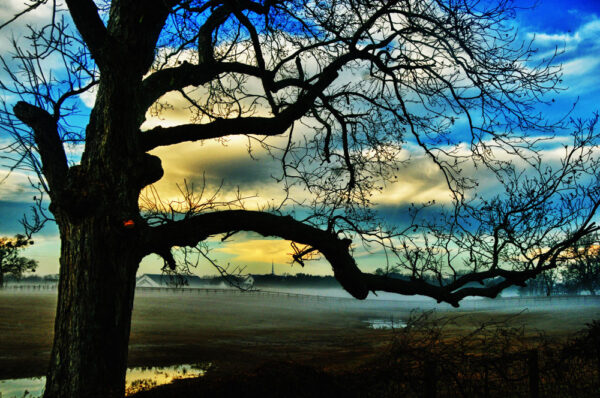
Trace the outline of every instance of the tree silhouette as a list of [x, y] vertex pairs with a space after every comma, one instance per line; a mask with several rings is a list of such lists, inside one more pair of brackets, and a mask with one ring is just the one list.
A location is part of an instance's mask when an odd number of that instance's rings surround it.
[[35, 260], [19, 256], [19, 251], [28, 246], [33, 244], [33, 241], [22, 235], [16, 235], [14, 238], [0, 237], [0, 288], [4, 287], [4, 275], [10, 275], [18, 279], [22, 277], [23, 273], [29, 271], [33, 272], [37, 267], [37, 261]]
[[587, 236], [574, 243], [566, 255], [566, 266], [560, 271], [563, 278], [563, 282], [569, 290], [579, 291], [586, 290], [592, 295], [596, 295], [600, 287], [600, 236], [597, 233]]
[[[51, 216], [40, 208], [30, 226], [34, 229], [49, 216], [55, 220], [61, 236], [60, 284], [54, 341], [44, 397], [122, 397], [136, 272], [141, 259], [152, 252], [164, 258], [166, 269], [178, 270], [172, 248], [199, 248], [211, 235], [226, 238], [241, 230], [295, 241], [292, 259], [301, 264], [319, 252], [331, 265], [336, 279], [354, 298], [365, 299], [371, 290], [425, 295], [456, 306], [467, 295], [494, 297], [508, 286], [519, 285], [545, 271], [556, 267], [562, 253], [576, 241], [598, 229], [592, 221], [599, 204], [596, 120], [573, 122], [571, 138], [559, 162], [545, 163], [543, 148], [554, 133], [563, 135], [565, 124], [547, 123], [539, 109], [557, 90], [561, 74], [551, 58], [540, 61], [530, 43], [521, 43], [509, 21], [516, 11], [507, 0], [490, 4], [472, 0], [337, 0], [309, 2], [294, 0], [176, 0], [118, 1], [66, 0], [66, 11], [53, 2], [39, 0], [26, 6], [33, 9], [39, 3], [52, 7], [52, 19], [43, 27], [30, 26], [27, 45], [14, 42], [14, 53], [1, 59], [4, 66], [2, 129], [14, 139], [4, 151], [15, 169], [27, 169], [39, 177], [39, 191], [49, 198]], [[158, 200], [141, 211], [140, 192], [164, 176], [160, 158], [147, 152], [174, 144], [224, 138], [234, 135], [246, 136], [251, 147], [269, 153], [281, 166], [277, 179], [283, 199], [260, 208], [249, 208], [243, 197], [221, 202], [204, 187], [201, 193], [186, 191], [180, 204]], [[442, 173], [449, 196], [444, 208], [433, 199], [405, 210], [409, 225], [393, 226], [378, 218], [373, 195], [392, 183], [405, 184], [406, 147], [413, 149]], [[389, 263], [411, 276], [407, 280], [362, 272], [352, 256], [359, 244], [387, 252]], [[141, 128], [147, 117], [167, 112], [176, 93], [191, 113], [190, 123]], [[90, 112], [82, 112], [80, 97], [94, 90], [95, 98]], [[494, 195], [478, 186], [489, 178], [496, 179]]]

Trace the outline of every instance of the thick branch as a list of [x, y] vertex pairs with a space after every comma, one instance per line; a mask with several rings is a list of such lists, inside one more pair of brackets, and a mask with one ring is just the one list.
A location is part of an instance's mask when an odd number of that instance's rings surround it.
[[144, 109], [148, 108], [163, 95], [171, 91], [182, 89], [189, 86], [200, 86], [209, 82], [221, 74], [228, 73], [240, 73], [252, 76], [260, 77], [262, 73], [257, 67], [236, 62], [229, 63], [223, 62], [218, 63], [208, 62], [197, 65], [191, 64], [186, 61], [176, 67], [164, 69], [151, 74], [143, 82], [143, 89]]
[[293, 112], [284, 112], [277, 116], [269, 118], [265, 117], [255, 117], [228, 119], [218, 119], [213, 122], [204, 124], [190, 124], [164, 128], [162, 127], [157, 127], [143, 133], [142, 138], [144, 145], [144, 150], [148, 151], [160, 146], [170, 145], [187, 141], [195, 141], [222, 137], [231, 135], [252, 134], [266, 136], [272, 136], [284, 133], [298, 117]]
[[49, 113], [42, 109], [22, 101], [19, 101], [13, 109], [16, 116], [33, 130], [35, 141], [42, 160], [42, 170], [51, 191], [60, 190], [63, 186], [67, 174], [68, 166], [66, 155], [57, 128], [56, 119], [52, 117]]
[[165, 248], [169, 248], [173, 246], [194, 246], [210, 236], [235, 231], [253, 231], [265, 236], [275, 236], [313, 247], [320, 251], [331, 264], [336, 278], [345, 289], [356, 298], [363, 299], [367, 297], [369, 290], [364, 282], [363, 274], [359, 269], [349, 251], [350, 241], [346, 239], [341, 239], [330, 233], [298, 221], [289, 216], [281, 216], [263, 212], [240, 210], [231, 210], [203, 214], [195, 216], [186, 220], [176, 221], [149, 230], [147, 247], [149, 252], [164, 252]]
[[269, 118], [255, 117], [231, 119], [220, 119], [210, 123], [197, 125], [193, 124], [177, 126], [169, 128], [158, 127], [145, 133], [143, 138], [145, 151], [161, 146], [170, 145], [187, 141], [192, 141], [238, 134], [259, 134], [268, 136], [281, 134], [297, 120], [309, 111], [315, 100], [338, 76], [343, 66], [354, 60], [364, 58], [365, 54], [361, 52], [352, 52], [339, 57], [328, 65], [314, 84], [290, 106], [276, 116]]
[[[193, 246], [213, 235], [227, 233], [231, 231], [253, 231], [265, 236], [275, 236], [309, 246], [322, 253], [332, 266], [336, 278], [345, 289], [356, 298], [363, 299], [367, 297], [369, 291], [383, 291], [405, 295], [424, 295], [457, 307], [460, 301], [468, 296], [496, 297], [505, 288], [515, 285], [523, 285], [527, 280], [535, 277], [542, 272], [556, 266], [555, 261], [550, 261], [542, 266], [518, 271], [513, 271], [498, 269], [468, 275], [448, 285], [435, 285], [419, 279], [405, 280], [364, 273], [358, 268], [350, 252], [350, 239], [341, 239], [331, 233], [298, 221], [289, 216], [281, 216], [263, 212], [240, 210], [229, 210], [198, 215], [186, 220], [176, 221], [149, 230], [147, 243], [148, 251], [160, 254], [168, 250], [173, 246]], [[490, 286], [472, 287], [466, 285], [475, 281], [492, 280], [499, 277], [503, 278]]]
[[78, 30], [85, 41], [93, 57], [101, 68], [104, 62], [103, 55], [103, 48], [106, 44], [107, 32], [106, 28], [103, 23], [98, 14], [98, 9], [92, 0], [66, 0], [69, 11]]

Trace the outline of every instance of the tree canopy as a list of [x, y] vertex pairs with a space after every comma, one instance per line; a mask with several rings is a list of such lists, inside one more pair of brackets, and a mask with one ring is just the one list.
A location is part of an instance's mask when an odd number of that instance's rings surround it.
[[565, 266], [561, 271], [561, 276], [568, 290], [575, 291], [587, 290], [591, 295], [596, 295], [600, 286], [600, 255], [599, 251], [600, 247], [600, 237], [597, 233], [585, 237], [573, 244], [566, 256], [567, 258]]
[[21, 278], [25, 272], [34, 272], [38, 266], [37, 261], [29, 258], [19, 256], [19, 251], [28, 246], [33, 244], [33, 240], [29, 239], [23, 235], [16, 235], [14, 238], [0, 237], [0, 288], [3, 287], [4, 277], [5, 275], [9, 275], [17, 279]]

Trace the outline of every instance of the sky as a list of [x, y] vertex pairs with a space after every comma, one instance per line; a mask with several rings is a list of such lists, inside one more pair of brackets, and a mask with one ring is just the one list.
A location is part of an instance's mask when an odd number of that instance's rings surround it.
[[[600, 0], [540, 0], [536, 8], [519, 10], [515, 20], [521, 39], [534, 39], [540, 57], [549, 55], [557, 48], [565, 50], [557, 59], [563, 66], [563, 90], [547, 113], [552, 116], [565, 114], [576, 103], [572, 117], [589, 118], [594, 111], [600, 110], [597, 100], [600, 94]], [[177, 192], [177, 183], [181, 184], [184, 179], [194, 182], [197, 187], [205, 181], [212, 186], [217, 186], [223, 181], [221, 199], [231, 198], [239, 185], [243, 196], [250, 197], [249, 202], [259, 207], [280, 194], [271, 177], [281, 172], [275, 163], [258, 150], [253, 159], [248, 154], [246, 138], [233, 137], [225, 143], [183, 144], [157, 149], [153, 153], [162, 159], [166, 175], [156, 186], [167, 198]], [[246, 266], [245, 271], [252, 273], [269, 273], [274, 262], [276, 273], [295, 273], [332, 274], [329, 265], [321, 260], [310, 263], [304, 268], [290, 264], [290, 242], [262, 237], [249, 233], [239, 233], [226, 244], [211, 242], [212, 254], [223, 265], [230, 263], [234, 266]], [[388, 220], [400, 222], [405, 219], [408, 204], [434, 199], [442, 201], [448, 197], [441, 174], [431, 163], [415, 162], [403, 170], [402, 183], [389, 186], [375, 198], [380, 212]], [[26, 173], [15, 171], [0, 183], [0, 236], [9, 236], [23, 231], [19, 221], [32, 203], [33, 192]], [[35, 244], [23, 251], [23, 255], [39, 261], [38, 275], [58, 273], [59, 240], [56, 225], [49, 224], [34, 237]], [[0, 31], [0, 53], [5, 55], [9, 52], [8, 41], [3, 39], [12, 35], [17, 38], [23, 36], [25, 24], [45, 17], [45, 11], [41, 9], [10, 27]], [[356, 255], [359, 266], [367, 272], [384, 265], [384, 258], [358, 247]], [[180, 111], [167, 111], [159, 119], [148, 118], [146, 128], [159, 124], [170, 125], [188, 122], [189, 115]], [[22, 7], [23, 1], [11, 0], [0, 3], [0, 25]], [[138, 273], [159, 273], [162, 261], [155, 256], [148, 256], [142, 263]], [[201, 275], [216, 274], [210, 264], [202, 264], [192, 272]], [[6, 176], [8, 163], [3, 160], [0, 164], [0, 179]], [[92, 95], [82, 99], [89, 105], [94, 100]], [[529, 1], [516, 0], [516, 4], [531, 5]], [[0, 147], [8, 139], [0, 135]], [[0, 72], [0, 79], [5, 79], [7, 74]], [[201, 149], [203, 156], [196, 156]]]

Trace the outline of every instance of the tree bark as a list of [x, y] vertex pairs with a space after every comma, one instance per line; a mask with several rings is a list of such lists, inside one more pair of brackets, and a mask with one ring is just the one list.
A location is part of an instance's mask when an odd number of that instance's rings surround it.
[[54, 340], [44, 398], [67, 397], [123, 397], [124, 393], [128, 343], [135, 286], [135, 274], [141, 257], [131, 248], [135, 246], [135, 233], [109, 221], [109, 217], [87, 219], [79, 223], [64, 223], [61, 227], [61, 265]]

